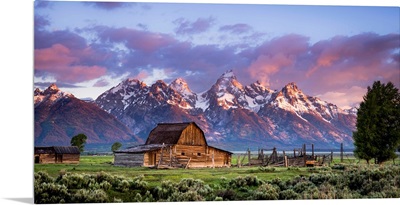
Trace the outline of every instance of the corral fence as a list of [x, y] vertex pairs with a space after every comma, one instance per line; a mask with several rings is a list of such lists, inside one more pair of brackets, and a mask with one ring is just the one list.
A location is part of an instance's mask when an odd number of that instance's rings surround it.
[[[237, 154], [237, 158], [236, 162], [238, 167], [247, 166], [281, 166], [285, 167], [294, 166], [322, 166], [326, 165], [330, 166], [333, 161], [333, 157], [334, 155], [333, 151], [329, 152], [319, 153], [318, 154], [314, 152], [314, 144], [311, 144], [311, 150], [307, 150], [307, 145], [303, 144], [301, 148], [295, 148], [292, 150], [279, 150], [275, 147], [271, 148], [259, 148], [256, 152], [248, 150], [244, 153]], [[351, 163], [355, 163], [355, 159], [349, 154], [344, 154], [343, 144], [341, 144], [340, 152], [339, 154], [340, 158], [340, 162], [344, 162], [345, 158]]]

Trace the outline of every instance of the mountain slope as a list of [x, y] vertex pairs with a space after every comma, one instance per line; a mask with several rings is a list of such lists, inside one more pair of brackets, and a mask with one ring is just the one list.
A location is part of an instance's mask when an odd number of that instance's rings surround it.
[[51, 84], [44, 92], [37, 89], [34, 92], [34, 142], [36, 146], [59, 145], [69, 145], [72, 137], [80, 133], [84, 133], [88, 137], [87, 144], [97, 144], [112, 143], [116, 141], [125, 142], [136, 142], [141, 144], [142, 140], [133, 134], [133, 132], [113, 116], [96, 106], [95, 104], [86, 102], [76, 98], [72, 94], [60, 91], [55, 84]]
[[291, 148], [301, 146], [302, 143], [313, 143], [323, 148], [337, 148], [342, 141], [346, 146], [352, 146], [352, 131], [355, 127], [356, 116], [353, 110], [345, 111], [332, 104], [305, 94], [299, 89], [295, 83], [290, 83], [277, 92], [264, 87], [258, 82], [245, 86], [240, 83], [232, 71], [226, 71], [209, 90], [201, 93], [195, 93], [191, 91], [188, 85], [183, 79], [179, 78], [168, 84], [160, 80], [149, 87], [139, 80], [129, 79], [123, 82], [100, 95], [95, 101], [97, 105], [111, 114], [127, 125], [133, 132], [144, 139], [156, 124], [162, 122], [175, 122], [194, 121], [202, 128], [209, 143], [231, 150], [238, 149], [242, 150], [248, 147], [266, 147], [277, 146]]

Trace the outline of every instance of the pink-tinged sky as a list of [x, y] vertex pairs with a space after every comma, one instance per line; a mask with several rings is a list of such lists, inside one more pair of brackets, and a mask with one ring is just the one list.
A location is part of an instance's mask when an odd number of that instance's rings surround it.
[[344, 108], [357, 106], [365, 93], [367, 87], [377, 80], [384, 82], [390, 81], [400, 88], [400, 7], [368, 6], [317, 6], [245, 4], [144, 3], [117, 2], [107, 3], [83, 2], [35, 1], [34, 8], [34, 85], [43, 89], [51, 83], [55, 83], [63, 90], [68, 91], [80, 98], [90, 97], [94, 99], [103, 92], [127, 78], [137, 78], [149, 84], [160, 78], [168, 83], [178, 77], [184, 78], [194, 92], [201, 92], [210, 88], [221, 74], [232, 69], [241, 83], [245, 85], [258, 81], [272, 89], [280, 89], [289, 82], [296, 82], [299, 88], [309, 95], [315, 96]]

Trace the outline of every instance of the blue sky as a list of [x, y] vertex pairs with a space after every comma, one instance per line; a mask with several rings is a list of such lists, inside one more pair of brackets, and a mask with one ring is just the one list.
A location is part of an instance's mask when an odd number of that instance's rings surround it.
[[79, 98], [95, 97], [127, 78], [136, 78], [150, 84], [160, 78], [168, 83], [178, 77], [184, 78], [194, 92], [201, 92], [209, 88], [224, 71], [233, 69], [239, 81], [245, 85], [258, 81], [272, 89], [281, 89], [286, 83], [295, 82], [306, 94], [315, 96], [344, 108], [355, 106], [361, 101], [367, 87], [377, 80], [385, 82], [391, 81], [399, 88], [400, 34], [400, 11], [398, 6], [331, 6], [244, 4], [150, 3], [117, 2], [105, 3], [70, 1], [35, 1], [34, 9], [34, 85], [43, 89], [51, 83], [56, 83], [61, 89], [72, 93]]

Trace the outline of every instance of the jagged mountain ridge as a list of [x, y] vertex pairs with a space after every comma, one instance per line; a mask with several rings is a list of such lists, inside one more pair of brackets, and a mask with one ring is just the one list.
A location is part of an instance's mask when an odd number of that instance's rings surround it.
[[56, 85], [53, 84], [43, 91], [37, 88], [34, 92], [34, 142], [35, 146], [40, 146], [69, 145], [72, 137], [80, 133], [84, 133], [88, 137], [87, 144], [97, 144], [112, 143], [117, 141], [124, 142], [142, 143], [142, 139], [133, 134], [133, 132], [117, 119], [115, 117], [101, 109], [95, 104], [78, 99], [71, 93], [60, 91]]
[[263, 86], [258, 82], [245, 86], [240, 83], [232, 71], [226, 71], [210, 89], [202, 93], [194, 93], [183, 79], [179, 78], [168, 84], [160, 80], [149, 86], [136, 79], [128, 79], [100, 95], [95, 101], [97, 105], [124, 123], [137, 135], [145, 139], [150, 131], [159, 122], [171, 122], [194, 121], [204, 130], [208, 141], [228, 149], [242, 149], [246, 146], [298, 146], [302, 143], [312, 143], [326, 147], [336, 147], [342, 142], [348, 146], [352, 146], [352, 131], [355, 127], [356, 116], [353, 110], [349, 111], [343, 110], [334, 105], [303, 93], [295, 83], [290, 83], [277, 92]]

